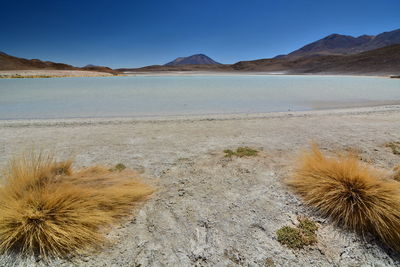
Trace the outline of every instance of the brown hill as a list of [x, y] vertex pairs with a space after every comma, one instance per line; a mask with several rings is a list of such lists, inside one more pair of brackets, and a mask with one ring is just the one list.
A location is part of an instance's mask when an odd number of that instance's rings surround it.
[[44, 61], [37, 59], [26, 59], [12, 56], [7, 54], [3, 52], [0, 52], [0, 70], [83, 70], [103, 72], [114, 73], [118, 72], [106, 67], [89, 65], [82, 68], [72, 66], [67, 64], [61, 63], [56, 63], [49, 61]]
[[105, 66], [89, 65], [87, 65], [79, 69], [83, 70], [92, 71], [104, 72], [111, 73], [115, 74], [119, 72], [117, 71]]
[[80, 69], [71, 65], [60, 63], [56, 63], [48, 61], [42, 61], [38, 59], [30, 59], [32, 60], [11, 56], [5, 53], [0, 53], [0, 70], [36, 70], [40, 69], [57, 70], [78, 70]]
[[394, 45], [386, 47], [351, 55], [336, 55], [314, 56], [306, 56], [299, 58], [284, 57], [271, 59], [264, 59], [252, 61], [244, 61], [231, 65], [232, 69], [239, 71], [254, 71], [273, 72], [296, 73], [321, 73], [344, 74], [372, 74], [381, 75], [396, 74], [400, 73], [400, 45]]

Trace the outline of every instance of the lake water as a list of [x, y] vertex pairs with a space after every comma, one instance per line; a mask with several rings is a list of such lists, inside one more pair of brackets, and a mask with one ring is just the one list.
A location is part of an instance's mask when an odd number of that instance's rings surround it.
[[168, 76], [160, 77], [148, 76], [112, 77], [22, 79], [0, 79], [0, 119], [61, 118], [90, 117], [182, 115], [191, 114], [254, 113], [262, 112], [308, 110], [320, 108], [330, 108], [346, 106], [371, 105], [400, 102], [400, 79], [390, 79], [365, 77], [303, 76], [272, 76], [250, 75], [248, 76]]

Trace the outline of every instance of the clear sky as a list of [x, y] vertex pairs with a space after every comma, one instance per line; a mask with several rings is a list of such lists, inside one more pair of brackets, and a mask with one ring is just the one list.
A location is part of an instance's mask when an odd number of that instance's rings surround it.
[[203, 0], [142, 0], [138, 1], [100, 0], [2, 0], [0, 22], [0, 51], [19, 57], [36, 58], [80, 66], [88, 64], [105, 65], [113, 68], [124, 67], [136, 67], [155, 64], [163, 64], [180, 56], [187, 56], [198, 53], [203, 53], [222, 63], [233, 63], [238, 61], [272, 57], [279, 54], [284, 54], [332, 33], [337, 33], [356, 36], [367, 34], [372, 35], [400, 28], [400, 0]]

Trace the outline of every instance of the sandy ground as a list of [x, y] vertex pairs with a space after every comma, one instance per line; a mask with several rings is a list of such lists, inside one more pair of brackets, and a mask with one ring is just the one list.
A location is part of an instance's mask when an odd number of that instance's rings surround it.
[[4, 70], [0, 71], [0, 77], [4, 77], [16, 75], [27, 76], [43, 75], [47, 76], [62, 77], [91, 77], [108, 76], [112, 76], [112, 74], [103, 72], [88, 71], [72, 70], [5, 70], [7, 71]]
[[[61, 158], [74, 157], [77, 165], [106, 164], [111, 166], [120, 163], [141, 170], [148, 181], [158, 186], [158, 192], [123, 224], [116, 227], [109, 235], [113, 243], [95, 256], [85, 256], [52, 262], [54, 266], [288, 266], [400, 266], [400, 255], [392, 252], [367, 235], [364, 240], [355, 234], [337, 228], [307, 207], [285, 187], [281, 180], [288, 176], [294, 159], [300, 149], [307, 148], [312, 140], [320, 144], [322, 149], [332, 151], [351, 148], [359, 150], [362, 159], [377, 166], [389, 169], [400, 163], [400, 156], [393, 154], [383, 143], [400, 140], [400, 106], [379, 107], [324, 111], [243, 115], [129, 119], [93, 119], [14, 121], [0, 121], [0, 165], [4, 165], [12, 155], [28, 148], [34, 147], [55, 151]], [[295, 224], [299, 214], [309, 216], [319, 223], [318, 243], [303, 250], [292, 250], [280, 244], [276, 239], [276, 230], [283, 226]], [[258, 157], [226, 159], [222, 150], [239, 146], [250, 146], [262, 151]], [[0, 266], [46, 266], [44, 262], [3, 256], [0, 260]]]

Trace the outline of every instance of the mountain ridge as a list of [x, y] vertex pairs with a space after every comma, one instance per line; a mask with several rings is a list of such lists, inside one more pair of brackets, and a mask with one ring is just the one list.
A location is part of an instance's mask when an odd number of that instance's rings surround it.
[[381, 33], [375, 36], [369, 35], [363, 35], [355, 37], [349, 35], [331, 34], [314, 42], [308, 44], [286, 55], [288, 57], [297, 58], [306, 56], [325, 55], [341, 55], [361, 53], [362, 52], [400, 43], [400, 28], [395, 30]]

